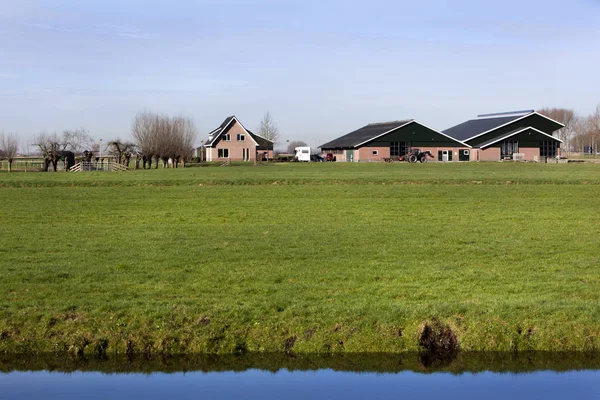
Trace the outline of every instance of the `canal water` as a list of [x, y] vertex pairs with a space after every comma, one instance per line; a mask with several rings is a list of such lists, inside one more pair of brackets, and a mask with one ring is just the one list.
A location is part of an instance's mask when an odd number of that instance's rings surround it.
[[242, 357], [147, 360], [74, 360], [62, 357], [28, 360], [15, 357], [11, 360], [0, 360], [0, 399], [192, 399], [455, 399], [600, 399], [600, 370], [597, 357], [578, 356], [571, 359], [560, 359], [559, 355], [533, 358], [506, 356], [470, 358], [462, 356], [453, 360], [429, 360], [417, 357], [413, 358], [373, 355], [365, 358], [339, 357], [317, 358], [275, 358], [270, 366], [268, 357]]

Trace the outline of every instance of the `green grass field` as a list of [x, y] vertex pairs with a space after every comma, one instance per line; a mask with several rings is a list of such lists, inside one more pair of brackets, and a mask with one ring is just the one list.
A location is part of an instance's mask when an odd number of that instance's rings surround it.
[[257, 167], [194, 168], [120, 173], [0, 173], [0, 352], [29, 353], [55, 351], [96, 354], [133, 352], [151, 354], [172, 353], [270, 351], [319, 352], [397, 352], [419, 350], [419, 333], [424, 323], [436, 319], [448, 325], [457, 334], [462, 350], [599, 350], [600, 318], [600, 166], [485, 163], [412, 165], [404, 164], [286, 164]]

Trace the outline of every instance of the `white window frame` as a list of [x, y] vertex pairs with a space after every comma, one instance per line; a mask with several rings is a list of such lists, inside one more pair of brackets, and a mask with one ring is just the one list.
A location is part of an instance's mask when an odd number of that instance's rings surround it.
[[372, 153], [373, 156], [377, 156], [379, 155], [378, 150], [373, 150]]
[[245, 134], [237, 134], [237, 141], [245, 141]]
[[224, 134], [222, 140], [225, 141], [231, 141], [231, 139], [230, 134]]

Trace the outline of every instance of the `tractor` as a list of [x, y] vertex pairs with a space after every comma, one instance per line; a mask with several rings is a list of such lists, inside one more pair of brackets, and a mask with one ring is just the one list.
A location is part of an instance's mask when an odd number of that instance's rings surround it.
[[415, 163], [418, 161], [421, 163], [425, 163], [428, 161], [428, 157], [433, 158], [435, 157], [432, 154], [429, 150], [422, 152], [418, 149], [411, 149], [411, 151], [407, 154], [406, 159], [407, 161], [411, 163]]

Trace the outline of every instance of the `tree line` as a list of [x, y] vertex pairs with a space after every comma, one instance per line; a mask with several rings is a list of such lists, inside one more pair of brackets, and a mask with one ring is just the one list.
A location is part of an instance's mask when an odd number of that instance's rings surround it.
[[558, 131], [558, 136], [563, 142], [562, 148], [564, 153], [576, 152], [577, 153], [597, 153], [600, 149], [597, 147], [600, 146], [600, 103], [591, 114], [583, 116], [576, 114], [574, 110], [563, 108], [545, 108], [538, 110], [539, 113], [548, 117], [565, 125], [566, 126]]
[[[67, 168], [73, 165], [76, 161], [93, 162], [101, 162], [104, 155], [112, 157], [117, 163], [130, 166], [132, 159], [135, 159], [135, 168], [150, 168], [154, 164], [157, 169], [160, 163], [166, 168], [170, 166], [177, 167], [181, 164], [185, 164], [193, 155], [197, 132], [193, 119], [180, 116], [173, 117], [148, 111], [142, 111], [135, 116], [131, 129], [132, 140], [113, 139], [105, 143], [101, 140], [94, 140], [85, 128], [63, 130], [62, 134], [42, 132], [33, 139], [33, 143], [43, 160], [43, 171], [57, 171], [59, 162], [63, 161]], [[18, 151], [18, 141], [15, 135], [8, 135], [0, 134], [0, 159], [7, 159], [9, 164], [9, 172]]]
[[173, 117], [148, 111], [141, 111], [135, 117], [131, 129], [133, 140], [139, 155], [136, 161], [136, 169], [141, 159], [143, 169], [152, 168], [153, 162], [157, 169], [162, 160], [163, 167], [167, 167], [170, 159], [176, 168], [182, 162], [184, 167], [186, 162], [192, 157], [197, 134], [196, 128], [192, 119], [180, 116]]

